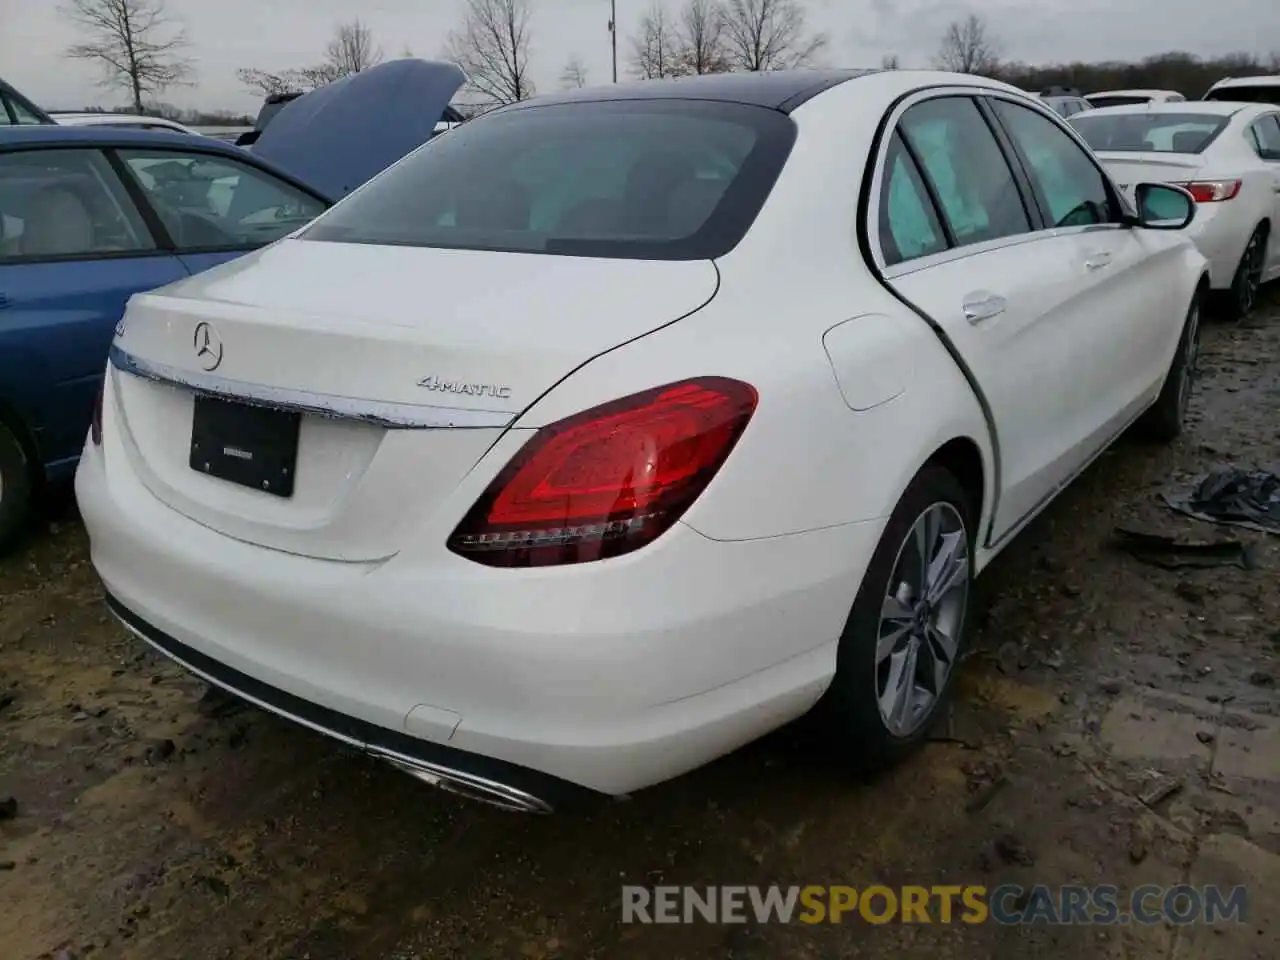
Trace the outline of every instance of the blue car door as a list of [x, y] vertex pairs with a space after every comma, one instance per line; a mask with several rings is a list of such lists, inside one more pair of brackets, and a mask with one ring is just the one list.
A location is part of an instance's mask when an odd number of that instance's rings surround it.
[[38, 454], [51, 480], [72, 472], [82, 449], [114, 330], [130, 296], [187, 276], [185, 265], [158, 241], [104, 154], [93, 147], [44, 145], [0, 154], [0, 403], [35, 442]]

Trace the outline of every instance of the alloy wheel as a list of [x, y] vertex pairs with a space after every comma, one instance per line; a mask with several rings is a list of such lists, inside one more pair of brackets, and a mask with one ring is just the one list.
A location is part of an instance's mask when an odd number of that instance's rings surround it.
[[1182, 370], [1179, 386], [1178, 409], [1180, 418], [1185, 417], [1190, 401], [1193, 385], [1198, 372], [1199, 346], [1199, 329], [1200, 309], [1198, 303], [1193, 305], [1187, 317]]
[[971, 579], [968, 535], [962, 517], [950, 502], [936, 502], [920, 514], [899, 549], [881, 611], [875, 657], [876, 696], [882, 722], [895, 737], [908, 737], [929, 719], [955, 668]]
[[1256, 305], [1263, 270], [1264, 252], [1264, 236], [1260, 231], [1253, 233], [1242, 259], [1242, 270], [1241, 283], [1237, 294], [1239, 306], [1240, 317], [1246, 316]]

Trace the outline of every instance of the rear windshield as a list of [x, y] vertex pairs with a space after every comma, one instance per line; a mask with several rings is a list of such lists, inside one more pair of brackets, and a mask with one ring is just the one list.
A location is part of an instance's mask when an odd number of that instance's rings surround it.
[[1205, 96], [1204, 100], [1260, 103], [1280, 105], [1280, 85], [1272, 84], [1255, 86], [1235, 85], [1212, 90]]
[[1086, 98], [1092, 108], [1100, 108], [1118, 106], [1126, 106], [1150, 103], [1150, 96], [1136, 95], [1117, 95], [1115, 96], [1091, 96]]
[[1126, 113], [1110, 115], [1081, 114], [1071, 118], [1069, 122], [1095, 151], [1147, 152], [1193, 154], [1202, 152], [1229, 123], [1229, 117], [1188, 113]]
[[542, 253], [574, 256], [669, 260], [708, 259], [724, 255], [743, 238], [777, 178], [795, 139], [795, 125], [779, 111], [739, 104], [683, 100], [565, 103], [500, 112], [461, 125], [447, 136], [437, 138], [338, 204], [300, 235], [306, 240]]

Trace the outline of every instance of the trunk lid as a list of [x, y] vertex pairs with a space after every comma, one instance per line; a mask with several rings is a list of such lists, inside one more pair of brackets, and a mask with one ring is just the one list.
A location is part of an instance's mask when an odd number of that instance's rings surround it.
[[1176, 183], [1194, 181], [1203, 165], [1203, 158], [1197, 154], [1180, 154], [1141, 152], [1097, 151], [1096, 155], [1117, 184], [1131, 199], [1135, 185], [1142, 182]]
[[387, 62], [333, 82], [286, 103], [265, 124], [253, 145], [254, 153], [280, 166], [335, 202], [433, 137], [454, 95], [466, 81], [463, 72], [453, 64], [412, 59]]
[[[170, 286], [133, 298], [113, 346], [114, 388], [125, 449], [142, 481], [168, 506], [228, 536], [301, 555], [365, 562], [390, 557], [475, 465], [513, 419], [559, 380], [592, 357], [698, 310], [714, 296], [719, 278], [713, 262], [616, 260], [289, 240]], [[250, 398], [262, 405], [302, 408], [291, 497], [283, 497], [204, 474], [193, 463], [191, 446], [195, 395], [200, 391]]]

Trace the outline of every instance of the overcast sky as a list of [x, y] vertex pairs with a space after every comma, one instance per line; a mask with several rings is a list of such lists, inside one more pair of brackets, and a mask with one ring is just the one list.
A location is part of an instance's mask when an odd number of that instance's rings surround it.
[[[1280, 0], [864, 0], [806, 0], [812, 27], [828, 32], [831, 42], [824, 59], [832, 66], [877, 66], [884, 54], [897, 53], [904, 67], [927, 65], [948, 23], [973, 11], [985, 17], [1001, 40], [1004, 58], [1033, 62], [1135, 58], [1168, 50], [1188, 50], [1205, 56], [1241, 50], [1262, 56], [1280, 48]], [[336, 23], [360, 15], [390, 57], [401, 55], [406, 46], [420, 57], [434, 57], [461, 18], [461, 0], [166, 0], [171, 14], [185, 25], [198, 71], [196, 86], [171, 90], [161, 98], [181, 106], [254, 112], [260, 101], [237, 84], [235, 68], [251, 66], [275, 71], [318, 61]], [[0, 0], [0, 76], [49, 109], [125, 103], [122, 93], [97, 87], [94, 67], [64, 58], [63, 50], [78, 37], [58, 10], [58, 0]], [[592, 84], [610, 80], [609, 0], [533, 0], [532, 59], [535, 83], [543, 90], [554, 88], [569, 56], [581, 56]], [[652, 0], [618, 0], [620, 72], [625, 72], [630, 34]]]

